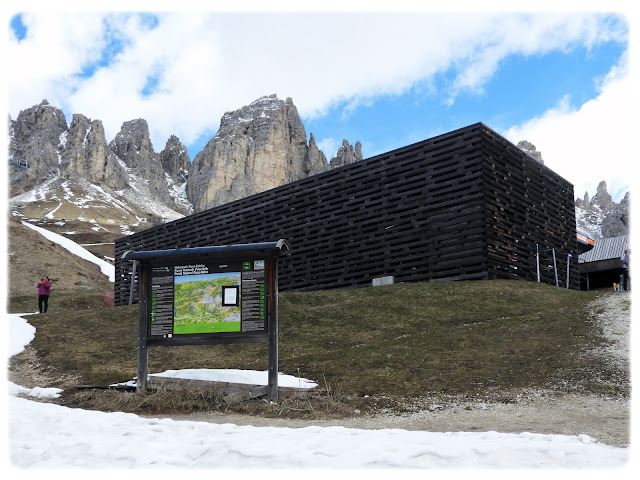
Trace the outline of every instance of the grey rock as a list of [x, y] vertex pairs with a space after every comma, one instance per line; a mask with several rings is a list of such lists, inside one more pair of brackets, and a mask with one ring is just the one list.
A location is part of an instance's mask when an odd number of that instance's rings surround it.
[[191, 162], [186, 148], [175, 135], [171, 135], [166, 144], [164, 149], [159, 154], [160, 161], [165, 172], [172, 178], [174, 182], [180, 184], [185, 182], [187, 178], [189, 169]]
[[598, 186], [596, 194], [591, 201], [591, 203], [598, 206], [604, 210], [610, 210], [613, 206], [613, 201], [610, 195], [607, 190], [607, 185], [605, 181], [601, 181]]
[[626, 209], [616, 208], [608, 213], [603, 219], [602, 224], [602, 237], [607, 238], [628, 235], [629, 229], [629, 218]]
[[629, 222], [630, 194], [628, 191], [620, 203], [614, 202], [611, 196], [608, 192], [606, 182], [602, 181], [598, 185], [596, 194], [590, 199], [587, 191], [583, 199], [576, 199], [576, 224], [577, 228], [589, 233], [594, 239], [615, 237], [629, 234]]
[[[10, 121], [9, 138], [9, 168], [10, 190], [11, 196], [30, 190], [37, 185], [45, 182], [58, 174], [60, 159], [59, 154], [61, 150], [61, 137], [67, 130], [66, 118], [61, 110], [51, 105], [44, 99], [40, 104], [20, 112], [15, 121]], [[15, 163], [21, 160], [28, 162], [28, 168], [22, 168], [11, 163], [12, 159]]]
[[329, 169], [324, 157], [315, 144], [315, 139], [308, 146], [306, 132], [293, 101], [289, 98], [282, 102], [275, 94], [260, 98], [238, 110], [226, 113], [222, 116], [218, 132], [196, 156], [190, 168], [187, 183], [187, 196], [197, 212], [280, 186]]
[[308, 147], [303, 164], [303, 174], [307, 176], [315, 175], [323, 172], [328, 169], [328, 163], [324, 154], [317, 146], [315, 138], [311, 132]]
[[143, 118], [124, 122], [119, 132], [109, 145], [112, 152], [130, 169], [130, 173], [144, 180], [151, 196], [173, 207], [174, 201], [169, 190], [160, 158], [154, 151], [151, 141], [147, 122]]
[[537, 151], [535, 146], [530, 142], [526, 140], [521, 140], [523, 141], [518, 142], [517, 147], [539, 162], [544, 164], [541, 152]]
[[340, 167], [354, 163], [358, 161], [362, 160], [361, 142], [357, 141], [355, 147], [351, 146], [347, 140], [344, 138], [342, 144], [335, 156], [330, 162], [331, 169]]
[[125, 188], [129, 183], [129, 177], [126, 171], [120, 164], [117, 158], [109, 149], [106, 141], [104, 129], [101, 120], [92, 121], [83, 115], [74, 113], [61, 157], [61, 177], [67, 179], [74, 179], [83, 178], [94, 184], [102, 184], [117, 190]]
[[577, 206], [583, 209], [587, 209], [591, 206], [589, 197], [588, 192], [585, 191], [585, 193], [583, 199], [576, 199], [576, 206]]

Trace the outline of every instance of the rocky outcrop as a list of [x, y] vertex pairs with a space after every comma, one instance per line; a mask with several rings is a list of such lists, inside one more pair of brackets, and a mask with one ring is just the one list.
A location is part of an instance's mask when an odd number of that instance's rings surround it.
[[109, 145], [112, 152], [123, 161], [130, 173], [139, 178], [144, 180], [145, 186], [149, 190], [149, 194], [168, 205], [173, 205], [174, 203], [168, 187], [160, 157], [154, 152], [150, 137], [148, 124], [143, 118], [124, 122], [119, 132]]
[[69, 129], [61, 156], [60, 172], [62, 177], [66, 179], [72, 179], [83, 178], [94, 184], [105, 185], [115, 190], [123, 189], [131, 182], [126, 171], [108, 147], [103, 126], [100, 120], [91, 120], [80, 114], [74, 114]]
[[290, 97], [285, 101], [278, 99], [276, 95], [264, 96], [241, 109], [223, 114], [218, 132], [195, 158], [189, 171], [187, 187], [187, 195], [197, 212], [264, 191], [328, 170], [326, 158], [318, 148], [313, 138], [307, 145], [307, 135], [296, 108]]
[[628, 191], [620, 204], [612, 203], [612, 206], [604, 217], [602, 225], [602, 237], [615, 237], [629, 234], [629, 204], [630, 202], [629, 193]]
[[275, 94], [261, 98], [244, 107], [223, 115], [218, 132], [191, 163], [186, 147], [172, 134], [161, 153], [154, 152], [147, 121], [143, 119], [126, 121], [112, 141], [107, 143], [102, 122], [90, 119], [81, 114], [74, 114], [68, 128], [63, 111], [49, 105], [47, 101], [21, 112], [16, 120], [9, 119], [11, 198], [51, 179], [70, 180], [75, 179], [110, 188], [119, 200], [147, 198], [186, 214], [229, 202], [361, 160], [362, 156], [360, 141], [352, 146], [345, 140], [330, 164], [311, 133], [307, 141], [307, 133], [292, 99], [280, 100]]
[[327, 160], [324, 154], [317, 146], [314, 135], [311, 132], [308, 147], [303, 165], [303, 172], [308, 176], [317, 174], [327, 170]]
[[575, 203], [576, 209], [576, 227], [590, 234], [594, 239], [620, 236], [629, 234], [629, 220], [630, 194], [628, 191], [620, 203], [615, 203], [607, 190], [607, 183], [603, 181], [598, 185], [596, 194], [590, 199], [587, 191], [582, 199], [578, 198]]
[[59, 174], [60, 162], [59, 154], [62, 148], [67, 127], [65, 115], [61, 110], [50, 105], [47, 100], [43, 100], [40, 104], [20, 112], [15, 121], [10, 121], [9, 130], [9, 163], [10, 195], [15, 195], [30, 190], [39, 184], [43, 183]]
[[187, 149], [175, 135], [171, 135], [166, 144], [164, 149], [160, 152], [159, 156], [163, 169], [173, 182], [180, 184], [186, 182], [190, 165], [191, 164]]
[[362, 160], [361, 142], [357, 141], [355, 145], [355, 148], [349, 144], [347, 140], [343, 140], [342, 144], [338, 151], [336, 155], [330, 162], [330, 168], [336, 168], [351, 164], [358, 161]]
[[[147, 121], [140, 119], [126, 122], [111, 143], [107, 144], [103, 123], [99, 120], [92, 120], [81, 114], [74, 114], [68, 128], [63, 112], [45, 101], [20, 113], [15, 121], [9, 117], [9, 151], [10, 197], [15, 197], [56, 179], [61, 180], [50, 184], [59, 186], [64, 182], [75, 180], [110, 189], [110, 195], [137, 199], [148, 198], [151, 203], [161, 203], [163, 211], [175, 208], [184, 214], [192, 212], [192, 207], [186, 198], [185, 187], [190, 160], [186, 149], [175, 136], [171, 137], [162, 153], [158, 155], [153, 151]], [[143, 204], [137, 208], [145, 208]]]
[[537, 151], [535, 146], [530, 142], [526, 140], [521, 140], [523, 141], [518, 142], [517, 147], [524, 151], [530, 156], [539, 162], [544, 164], [542, 157], [541, 152]]
[[591, 205], [599, 206], [603, 211], [607, 211], [612, 209], [614, 205], [611, 195], [607, 192], [607, 185], [605, 181], [601, 181], [598, 186], [596, 194], [591, 201]]

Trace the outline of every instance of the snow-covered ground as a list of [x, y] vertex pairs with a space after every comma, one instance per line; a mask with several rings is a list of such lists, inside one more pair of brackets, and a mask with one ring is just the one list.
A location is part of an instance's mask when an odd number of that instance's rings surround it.
[[[330, 427], [285, 428], [241, 426], [166, 419], [149, 419], [126, 413], [108, 413], [75, 409], [15, 396], [20, 393], [34, 397], [56, 397], [59, 389], [29, 389], [9, 384], [9, 459], [14, 473], [27, 469], [56, 468], [102, 469], [125, 468], [207, 468], [240, 469], [255, 468], [278, 469], [317, 468], [323, 469], [386, 468], [554, 468], [612, 468], [624, 466], [628, 459], [628, 449], [605, 445], [586, 435], [570, 436], [527, 433], [513, 434], [494, 432], [461, 432], [439, 433], [399, 430], [371, 430]], [[33, 339], [36, 330], [27, 322], [27, 315], [8, 315], [11, 342], [8, 354], [15, 354]], [[183, 375], [189, 378], [212, 379], [223, 373], [227, 381], [255, 381], [263, 372], [190, 371]], [[177, 376], [180, 371], [168, 371], [166, 375]], [[291, 376], [282, 383], [301, 380]]]
[[[8, 443], [9, 479], [30, 476], [41, 478], [43, 469], [89, 469], [113, 473], [111, 469], [214, 468], [239, 470], [256, 469], [329, 469], [342, 472], [354, 469], [466, 469], [471, 468], [496, 469], [509, 478], [528, 473], [509, 469], [546, 468], [545, 476], [560, 472], [565, 477], [567, 468], [578, 469], [581, 478], [592, 474], [599, 478], [610, 473], [589, 469], [616, 468], [611, 473], [618, 476], [631, 471], [633, 464], [629, 457], [629, 449], [605, 445], [586, 435], [569, 436], [527, 433], [514, 434], [494, 432], [457, 432], [439, 433], [393, 429], [370, 430], [335, 427], [284, 428], [243, 426], [165, 419], [151, 419], [121, 412], [109, 413], [70, 408], [28, 399], [32, 397], [57, 397], [59, 389], [29, 389], [8, 383]], [[8, 315], [9, 339], [8, 357], [18, 353], [34, 338], [35, 328], [28, 323], [28, 314]], [[245, 383], [250, 375], [253, 382], [267, 376], [264, 372], [237, 371], [188, 370], [163, 372], [164, 375], [206, 379], [221, 379]], [[313, 383], [304, 379], [282, 376], [281, 384], [297, 382], [313, 388]], [[189, 475], [210, 473], [191, 469]], [[402, 471], [403, 478], [412, 472]]]
[[90, 252], [79, 245], [75, 242], [63, 236], [24, 221], [22, 221], [22, 224], [36, 231], [51, 241], [57, 243], [72, 253], [82, 258], [99, 266], [103, 274], [109, 277], [110, 282], [115, 282], [115, 267], [109, 263], [97, 257]]

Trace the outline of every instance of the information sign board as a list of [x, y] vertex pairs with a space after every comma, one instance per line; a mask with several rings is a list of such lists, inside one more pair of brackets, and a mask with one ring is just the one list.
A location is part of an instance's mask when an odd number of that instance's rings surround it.
[[211, 261], [194, 264], [186, 264], [153, 266], [151, 273], [151, 317], [149, 337], [170, 338], [175, 335], [230, 332], [265, 332], [267, 327], [266, 321], [267, 315], [265, 259], [227, 261], [221, 265], [219, 261]]
[[146, 391], [149, 346], [201, 345], [227, 343], [269, 343], [269, 399], [277, 399], [277, 257], [282, 249], [290, 249], [286, 240], [268, 243], [134, 252], [124, 252], [123, 259], [135, 261], [132, 276], [139, 266], [138, 391]]

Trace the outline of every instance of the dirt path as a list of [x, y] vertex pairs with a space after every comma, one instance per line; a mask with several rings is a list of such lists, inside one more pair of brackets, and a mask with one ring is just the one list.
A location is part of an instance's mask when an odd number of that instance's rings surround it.
[[[321, 426], [339, 426], [369, 429], [395, 428], [441, 432], [454, 431], [495, 431], [511, 433], [531, 432], [536, 433], [575, 435], [585, 434], [603, 443], [616, 446], [625, 446], [629, 444], [630, 432], [629, 428], [630, 410], [629, 400], [624, 398], [574, 394], [560, 395], [549, 392], [530, 391], [518, 393], [516, 404], [497, 403], [448, 402], [443, 405], [425, 403], [413, 413], [406, 415], [383, 415], [372, 417], [364, 416], [338, 420], [307, 420], [275, 419], [234, 414], [212, 413], [200, 413], [188, 415], [172, 415], [173, 419], [260, 426], [272, 426], [298, 428], [312, 425]], [[630, 294], [626, 292], [606, 295], [593, 302], [590, 307], [611, 344], [605, 348], [594, 351], [592, 355], [605, 355], [621, 369], [623, 379], [628, 379], [629, 355]]]

